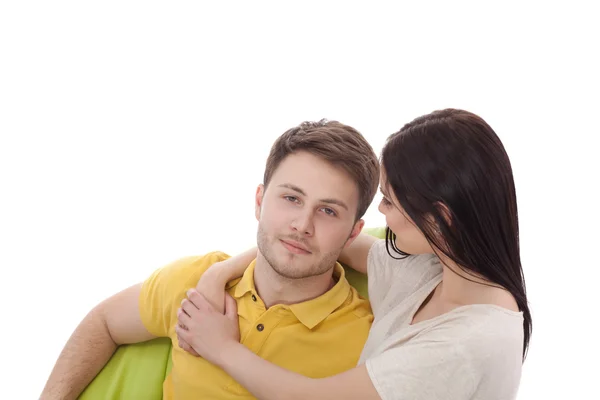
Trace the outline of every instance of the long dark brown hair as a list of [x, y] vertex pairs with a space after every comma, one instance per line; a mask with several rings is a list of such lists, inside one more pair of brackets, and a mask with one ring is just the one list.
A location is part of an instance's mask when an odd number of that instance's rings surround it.
[[[382, 152], [382, 164], [387, 180], [388, 189], [392, 190], [403, 209], [432, 245], [453, 261], [464, 271], [473, 276], [478, 275], [507, 290], [513, 295], [524, 318], [524, 337], [523, 356], [526, 356], [532, 329], [532, 321], [527, 299], [525, 282], [520, 259], [519, 232], [516, 195], [511, 163], [502, 143], [492, 128], [479, 116], [463, 110], [445, 109], [422, 116], [405, 125], [400, 131], [390, 136]], [[403, 257], [409, 255], [396, 247], [394, 233], [387, 227], [386, 242], [391, 256], [390, 247]]]

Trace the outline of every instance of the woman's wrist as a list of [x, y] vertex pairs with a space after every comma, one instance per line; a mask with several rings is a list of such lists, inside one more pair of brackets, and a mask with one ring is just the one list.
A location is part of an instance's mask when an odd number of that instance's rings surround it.
[[256, 258], [257, 251], [256, 247], [215, 264], [214, 267], [209, 268], [209, 270], [214, 268], [216, 277], [223, 285], [234, 279], [242, 277], [249, 264]]
[[206, 270], [205, 274], [207, 274], [211, 277], [212, 281], [223, 287], [231, 280], [234, 279], [231, 277], [233, 266], [232, 268], [231, 263], [228, 259], [214, 264]]
[[227, 372], [230, 372], [233, 365], [240, 363], [243, 357], [243, 353], [246, 348], [240, 343], [232, 340], [227, 342], [222, 348], [219, 354], [219, 358], [215, 362], [215, 364]]

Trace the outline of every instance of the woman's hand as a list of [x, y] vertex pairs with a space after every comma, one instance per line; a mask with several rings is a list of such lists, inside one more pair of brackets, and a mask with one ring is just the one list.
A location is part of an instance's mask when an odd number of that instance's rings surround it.
[[[229, 261], [225, 260], [214, 264], [204, 272], [196, 286], [196, 290], [203, 295], [214, 308], [219, 312], [224, 313], [225, 307], [225, 288], [227, 281], [222, 272], [223, 269], [226, 268]], [[186, 340], [177, 333], [178, 343], [181, 348], [197, 358], [199, 355]], [[185, 325], [181, 328], [185, 329]]]
[[[225, 285], [231, 280], [241, 277], [249, 264], [256, 258], [257, 252], [257, 248], [252, 248], [231, 258], [218, 262], [214, 264], [204, 272], [196, 286], [196, 290], [203, 295], [206, 300], [219, 312], [224, 313], [225, 307]], [[194, 350], [190, 344], [185, 341], [178, 333], [177, 336], [179, 345], [183, 350], [195, 356], [200, 356]], [[187, 329], [178, 322], [179, 330], [185, 330]]]
[[198, 354], [209, 361], [220, 366], [222, 362], [222, 356], [232, 344], [239, 343], [240, 335], [236, 301], [229, 295], [225, 294], [225, 315], [219, 313], [208, 301], [204, 296], [194, 289], [189, 289], [188, 298], [183, 300], [178, 313], [178, 323], [176, 327], [176, 334]]

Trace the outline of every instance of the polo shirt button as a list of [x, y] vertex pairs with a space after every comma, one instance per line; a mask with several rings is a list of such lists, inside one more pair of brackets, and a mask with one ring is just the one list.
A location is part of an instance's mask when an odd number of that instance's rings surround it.
[[256, 327], [259, 332], [262, 332], [264, 329], [264, 325], [262, 324], [258, 324], [257, 327]]
[[251, 297], [254, 302], [258, 301], [257, 300], [257, 298], [253, 293]]

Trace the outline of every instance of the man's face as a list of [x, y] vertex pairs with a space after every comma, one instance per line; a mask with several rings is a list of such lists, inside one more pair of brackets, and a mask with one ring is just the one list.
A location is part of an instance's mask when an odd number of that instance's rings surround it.
[[359, 198], [357, 185], [346, 172], [307, 152], [297, 152], [286, 157], [274, 172], [266, 190], [260, 185], [256, 195], [256, 216], [259, 222], [257, 242], [260, 253], [279, 275], [292, 279], [300, 279], [323, 274], [333, 267], [342, 249], [353, 241], [364, 225], [363, 220], [355, 221]]

